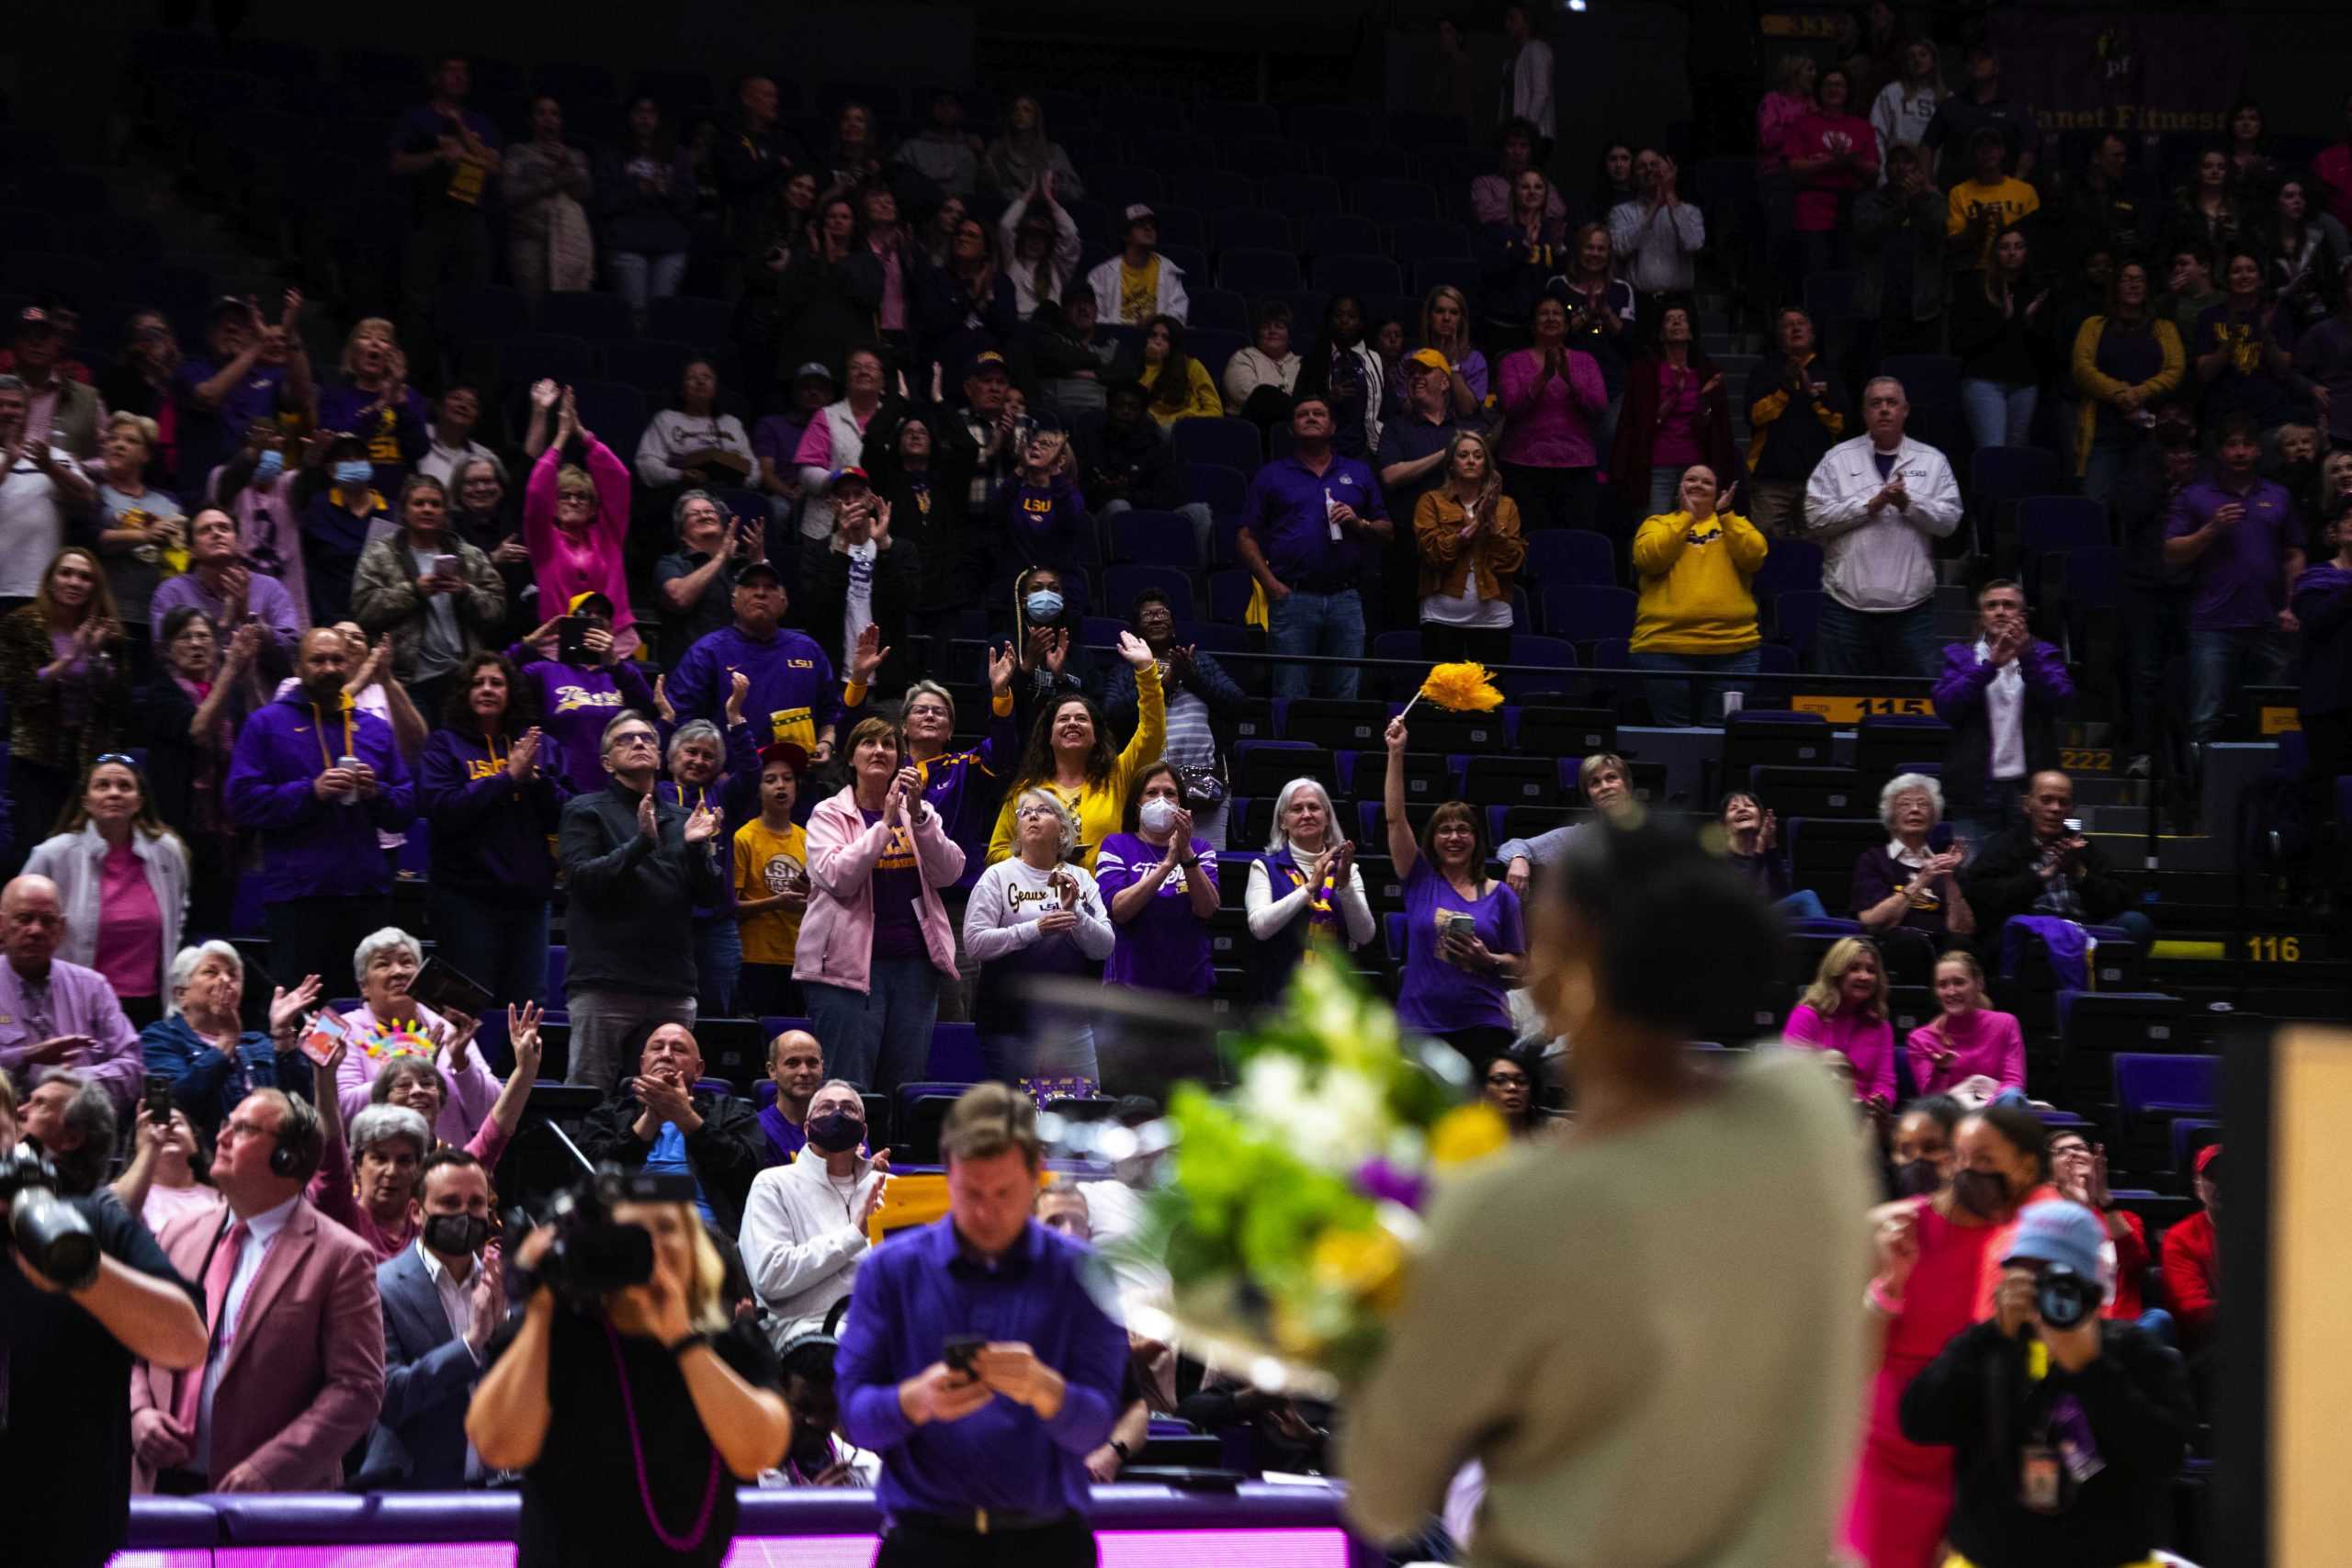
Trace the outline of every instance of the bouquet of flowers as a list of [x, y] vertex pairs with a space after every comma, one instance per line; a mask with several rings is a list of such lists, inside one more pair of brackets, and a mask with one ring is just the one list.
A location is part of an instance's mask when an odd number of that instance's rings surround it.
[[1469, 1076], [1461, 1057], [1441, 1043], [1407, 1040], [1391, 1010], [1335, 963], [1301, 964], [1283, 1006], [1234, 1043], [1238, 1082], [1219, 1094], [1188, 1082], [1170, 1100], [1173, 1179], [1150, 1195], [1136, 1248], [1164, 1262], [1172, 1282], [1172, 1327], [1193, 1350], [1262, 1385], [1328, 1395], [1367, 1371], [1377, 1357], [1420, 1236], [1419, 1215], [1431, 1191], [1450, 1172], [1503, 1148], [1509, 1134], [1499, 1115], [1482, 1103], [1465, 1101]]

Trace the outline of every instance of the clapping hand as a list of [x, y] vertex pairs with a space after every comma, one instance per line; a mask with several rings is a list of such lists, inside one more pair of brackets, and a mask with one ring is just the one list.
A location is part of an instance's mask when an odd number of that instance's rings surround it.
[[869, 687], [878, 671], [892, 650], [881, 646], [879, 624], [869, 621], [861, 630], [849, 660], [849, 681], [854, 684]]
[[729, 694], [724, 706], [724, 716], [727, 728], [731, 728], [743, 722], [743, 706], [750, 692], [751, 678], [741, 669], [730, 671]]
[[920, 773], [910, 765], [901, 769], [895, 777], [886, 798], [884, 810], [886, 822], [899, 829], [911, 829], [914, 806], [922, 787]]
[[704, 804], [690, 812], [684, 829], [684, 841], [690, 845], [704, 843], [718, 832], [721, 823], [720, 813], [715, 808]]
[[988, 669], [989, 683], [992, 694], [1001, 694], [1009, 690], [1017, 662], [1013, 649], [1010, 642], [990, 649], [988, 653]]
[[639, 835], [649, 841], [658, 841], [658, 817], [653, 790], [650, 789], [639, 803], [637, 819]]
[[1900, 1293], [1918, 1261], [1920, 1250], [1916, 1207], [1904, 1205], [1882, 1213], [1872, 1235], [1877, 1255], [1879, 1278], [1889, 1291]]
[[666, 694], [666, 674], [657, 674], [653, 691], [654, 703], [658, 714], [664, 725], [675, 725], [678, 714]]
[[1148, 644], [1131, 631], [1122, 630], [1119, 635], [1118, 647], [1122, 658], [1137, 671], [1157, 662]]
[[275, 1034], [315, 1003], [322, 990], [321, 977], [314, 973], [306, 976], [291, 993], [281, 987], [274, 988], [268, 1016], [271, 1032]]
[[544, 738], [541, 729], [535, 726], [528, 729], [511, 748], [507, 759], [507, 770], [514, 783], [523, 784], [535, 774], [537, 752]]
[[470, 1285], [470, 1320], [465, 1342], [477, 1358], [481, 1356], [504, 1314], [505, 1300], [503, 1292], [502, 1256], [494, 1242], [485, 1249], [476, 1267]]
[[1163, 858], [1167, 864], [1174, 866], [1189, 850], [1193, 828], [1193, 815], [1188, 809], [1178, 807], [1171, 819], [1170, 836]]
[[700, 1122], [693, 1109], [688, 1087], [664, 1077], [639, 1076], [628, 1079], [630, 1092], [658, 1122], [666, 1122], [684, 1128]]
[[531, 401], [535, 409], [545, 412], [554, 410], [560, 399], [561, 389], [552, 378], [542, 378], [533, 384], [530, 392]]

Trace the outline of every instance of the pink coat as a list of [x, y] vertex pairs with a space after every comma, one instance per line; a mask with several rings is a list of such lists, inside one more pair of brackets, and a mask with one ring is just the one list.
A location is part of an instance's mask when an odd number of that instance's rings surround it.
[[[1912, 1032], [1907, 1041], [1914, 1083], [1921, 1096], [1948, 1092], [1971, 1077], [1982, 1076], [1993, 1078], [2000, 1089], [2026, 1088], [2026, 1054], [2018, 1021], [2011, 1014], [1980, 1007], [1964, 1015], [1956, 1025], [1948, 1015]], [[1939, 1069], [1935, 1064], [1936, 1055], [1947, 1049], [1955, 1054], [1952, 1063]]]
[[[876, 919], [872, 875], [887, 844], [889, 831], [884, 824], [865, 825], [851, 787], [816, 806], [807, 827], [807, 867], [811, 889], [795, 952], [795, 978], [869, 993]], [[956, 883], [965, 866], [966, 853], [947, 834], [939, 813], [924, 800], [914, 821], [913, 838], [922, 884], [916, 914], [933, 965], [949, 978], [956, 975], [954, 931], [939, 890]]]
[[615, 607], [612, 632], [624, 653], [637, 645], [634, 634], [623, 637], [634, 625], [625, 576], [624, 548], [630, 520], [630, 481], [628, 468], [607, 446], [588, 436], [585, 467], [594, 482], [600, 501], [597, 518], [586, 535], [577, 539], [563, 531], [557, 523], [557, 478], [561, 466], [560, 448], [552, 445], [536, 461], [526, 484], [524, 506], [524, 538], [537, 579], [540, 603], [551, 615], [563, 614], [575, 595], [591, 590], [604, 594]]
[[[242, 1464], [253, 1466], [272, 1492], [335, 1491], [341, 1486], [344, 1454], [375, 1425], [383, 1397], [385, 1341], [376, 1277], [377, 1257], [368, 1244], [306, 1201], [299, 1203], [270, 1246], [244, 1299], [213, 1402], [209, 1474], [215, 1483]], [[201, 1281], [209, 1247], [228, 1219], [224, 1209], [209, 1206], [181, 1214], [167, 1224], [156, 1239], [183, 1280]], [[141, 1409], [173, 1410], [180, 1379], [204, 1377], [202, 1367], [177, 1373], [141, 1360], [134, 1368], [130, 1395], [134, 1422]], [[134, 1460], [134, 1489], [153, 1491], [153, 1472]]]

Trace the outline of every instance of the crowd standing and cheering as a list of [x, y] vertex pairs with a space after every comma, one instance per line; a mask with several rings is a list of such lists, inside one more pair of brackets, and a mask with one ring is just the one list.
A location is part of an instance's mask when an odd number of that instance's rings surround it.
[[[2306, 893], [2346, 891], [2337, 780], [2352, 759], [2352, 141], [2292, 167], [2244, 103], [2221, 141], [2045, 134], [1987, 44], [1940, 50], [1873, 4], [1849, 60], [1790, 54], [1756, 101], [1747, 205], [1702, 211], [1690, 148], [1609, 144], [1591, 197], [1557, 187], [1552, 52], [1515, 5], [1492, 168], [1432, 195], [1453, 242], [1379, 291], [1303, 294], [1290, 240], [1204, 247], [1199, 211], [1100, 194], [1024, 91], [978, 136], [951, 91], [898, 143], [854, 101], [805, 145], [764, 76], [700, 119], [649, 95], [605, 136], [546, 95], [509, 125], [477, 108], [465, 57], [435, 60], [380, 171], [411, 208], [383, 316], [303, 288], [209, 302], [185, 344], [169, 311], [140, 309], [103, 375], [74, 356], [85, 302], [56, 289], [20, 308], [0, 368], [0, 687], [7, 716], [7, 881], [0, 895], [0, 1141], [37, 1140], [100, 1232], [107, 1259], [72, 1319], [30, 1266], [3, 1269], [17, 1410], [62, 1399], [37, 1351], [100, 1358], [123, 1375], [49, 1452], [0, 1437], [12, 1463], [110, 1466], [100, 1513], [44, 1525], [57, 1563], [104, 1561], [123, 1493], [469, 1486], [524, 1472], [527, 1561], [556, 1561], [590, 1436], [548, 1420], [547, 1379], [594, 1348], [576, 1322], [547, 1316], [495, 1232], [498, 1169], [549, 1052], [600, 1100], [577, 1133], [591, 1158], [691, 1180], [694, 1202], [646, 1219], [684, 1293], [616, 1317], [623, 1334], [706, 1333], [667, 1414], [804, 1426], [778, 1461], [760, 1436], [712, 1441], [710, 1465], [770, 1484], [880, 1484], [904, 1562], [972, 1505], [1008, 1512], [1048, 1562], [1152, 1415], [1249, 1429], [1261, 1451], [1320, 1452], [1311, 1422], [1146, 1341], [1128, 1347], [1074, 1282], [1078, 1243], [1133, 1224], [1117, 1201], [1062, 1179], [1027, 1218], [1041, 1154], [1023, 1089], [975, 1090], [944, 1135], [956, 1229], [875, 1253], [891, 1152], [867, 1137], [869, 1099], [928, 1078], [940, 1024], [973, 1024], [985, 1077], [1046, 1095], [1127, 1089], [1088, 1021], [1031, 1004], [1039, 979], [1199, 998], [1267, 996], [1308, 961], [1376, 972], [1409, 1028], [1450, 1042], [1516, 1134], [1542, 1132], [1577, 1049], [1528, 1022], [1541, 883], [1646, 809], [1635, 763], [1606, 743], [1577, 754], [1575, 816], [1488, 815], [1392, 713], [1283, 783], [1241, 762], [1269, 695], [1294, 716], [1383, 690], [1366, 657], [1528, 664], [1532, 629], [1620, 670], [1623, 721], [1688, 730], [1774, 701], [1761, 671], [1904, 679], [1951, 730], [1941, 765], [1865, 779], [1883, 828], [1831, 900], [1796, 883], [1773, 800], [1729, 776], [1710, 838], [1747, 887], [1826, 942], [1784, 1035], [1836, 1067], [1887, 1182], [1866, 1303], [1872, 1382], [1842, 1541], [1870, 1568], [2138, 1562], [2213, 1385], [2220, 1145], [2193, 1155], [2195, 1213], [2157, 1240], [2109, 1187], [2105, 1147], [2062, 1118], [1993, 982], [2157, 929], [2075, 812], [2065, 726], [2108, 716], [2124, 773], [2196, 786], [2253, 686], [2299, 684]], [[453, 308], [496, 279], [546, 310], [611, 303], [616, 355], [699, 279], [707, 332], [662, 366], [663, 408], [590, 372], [515, 377]], [[2091, 509], [2118, 638], [2080, 637], [2089, 581], [2024, 560], [1976, 474], [2035, 453]], [[711, 1077], [698, 1025], [765, 1018], [762, 1091]], [[932, 1328], [973, 1309], [1011, 1325], [971, 1370], [936, 1365]], [[1729, 381], [1703, 342], [1724, 289], [1764, 352]], [[414, 996], [428, 956], [488, 998], [480, 1015]], [[1535, 1462], [1479, 1480], [1511, 1520], [1549, 1483]], [[2041, 1319], [2052, 1269], [2089, 1280], [2089, 1325]], [[2097, 1458], [2019, 1493], [2017, 1460], [2057, 1442]], [[1018, 1311], [983, 1306], [1006, 1259], [1037, 1278]], [[1583, 623], [1577, 586], [1622, 596], [1624, 624]], [[1973, 594], [1971, 630], [1944, 640], [1939, 589]], [[1681, 1029], [1684, 1013], [1613, 996], [1615, 1012]], [[1362, 1512], [1405, 1529], [1420, 1496]], [[1891, 987], [1929, 998], [1903, 1030]]]

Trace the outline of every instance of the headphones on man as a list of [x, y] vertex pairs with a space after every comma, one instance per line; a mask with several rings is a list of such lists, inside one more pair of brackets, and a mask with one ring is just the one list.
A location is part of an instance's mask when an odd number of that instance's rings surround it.
[[280, 1178], [308, 1180], [320, 1168], [323, 1156], [323, 1125], [317, 1111], [309, 1101], [287, 1092], [276, 1140], [269, 1156], [269, 1169]]

